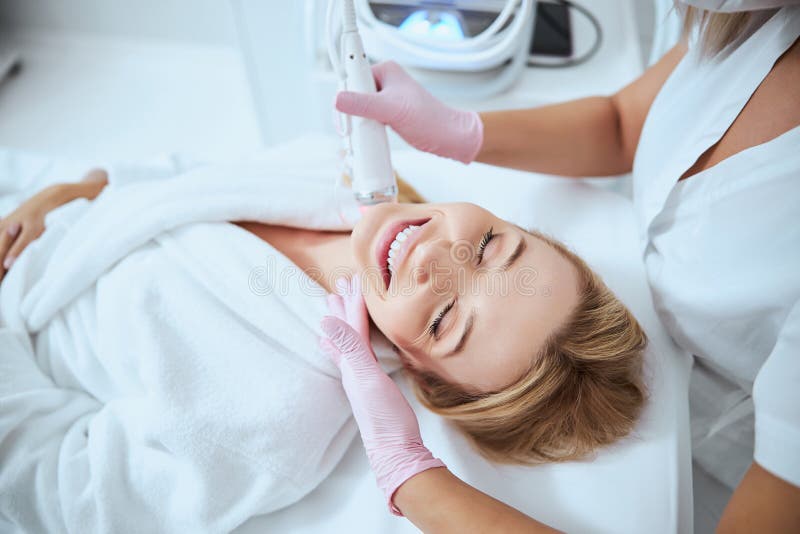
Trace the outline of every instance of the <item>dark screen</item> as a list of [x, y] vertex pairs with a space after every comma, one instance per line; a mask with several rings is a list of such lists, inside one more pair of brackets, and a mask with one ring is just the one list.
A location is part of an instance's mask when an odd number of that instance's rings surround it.
[[570, 57], [573, 53], [569, 7], [564, 4], [556, 3], [538, 2], [536, 14], [534, 34], [530, 49], [530, 54], [562, 57]]

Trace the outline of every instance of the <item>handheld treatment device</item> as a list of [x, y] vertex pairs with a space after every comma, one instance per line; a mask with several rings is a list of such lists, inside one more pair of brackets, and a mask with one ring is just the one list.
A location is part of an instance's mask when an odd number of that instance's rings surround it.
[[[387, 133], [384, 125], [376, 121], [355, 116], [346, 116], [344, 132], [348, 140], [347, 151], [351, 161], [351, 179], [353, 192], [358, 203], [363, 206], [396, 201], [397, 195], [397, 185], [391, 162]], [[342, 0], [343, 11], [340, 47], [336, 45], [335, 33], [332, 29], [336, 0], [330, 0], [328, 6], [328, 52], [333, 67], [340, 81], [340, 88], [350, 91], [366, 93], [373, 93], [377, 91], [370, 64], [365, 53], [362, 41], [358, 31], [355, 8], [353, 0]]]

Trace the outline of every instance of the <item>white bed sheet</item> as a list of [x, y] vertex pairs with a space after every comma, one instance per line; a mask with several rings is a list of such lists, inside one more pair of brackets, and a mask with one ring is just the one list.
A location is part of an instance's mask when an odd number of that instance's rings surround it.
[[[471, 201], [523, 226], [539, 229], [563, 241], [587, 260], [637, 316], [650, 337], [646, 366], [651, 398], [633, 436], [599, 453], [592, 461], [530, 467], [492, 465], [473, 452], [461, 436], [441, 419], [421, 407], [403, 380], [397, 377], [419, 417], [424, 441], [458, 476], [478, 488], [540, 520], [567, 532], [692, 532], [691, 456], [689, 447], [687, 394], [690, 358], [673, 344], [655, 315], [640, 258], [640, 246], [629, 199], [579, 181], [541, 176], [478, 165], [467, 166], [416, 152], [404, 151], [393, 155], [396, 169], [430, 201]], [[237, 530], [237, 534], [262, 534], [266, 532], [319, 533], [418, 533], [409, 521], [390, 515], [374, 482], [360, 440], [355, 440], [331, 476], [303, 500], [279, 512], [252, 519]], [[0, 214], [8, 213], [18, 202], [50, 182], [77, 180], [89, 167], [88, 162], [49, 159], [41, 156], [0, 149]], [[13, 178], [25, 177], [25, 184]]]
[[[683, 533], [692, 532], [692, 494], [687, 392], [691, 359], [670, 340], [655, 314], [641, 261], [640, 245], [630, 199], [577, 180], [542, 176], [479, 165], [467, 166], [417, 152], [395, 152], [394, 163], [399, 173], [432, 202], [471, 201], [523, 226], [538, 229], [563, 241], [590, 263], [639, 319], [651, 340], [646, 357], [650, 399], [633, 436], [601, 452], [591, 461], [529, 467], [492, 465], [475, 453], [454, 429], [419, 405], [406, 383], [400, 383], [419, 417], [424, 442], [458, 476], [483, 491], [552, 526], [568, 532], [595, 533]], [[238, 534], [273, 532], [312, 533], [408, 533], [419, 532], [409, 521], [390, 515], [373, 480], [360, 440], [356, 440], [332, 475], [302, 501], [269, 516], [254, 518], [237, 530]]]

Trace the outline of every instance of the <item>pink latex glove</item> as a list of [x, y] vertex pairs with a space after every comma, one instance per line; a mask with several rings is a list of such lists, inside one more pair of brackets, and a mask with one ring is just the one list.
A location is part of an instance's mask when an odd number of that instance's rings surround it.
[[398, 487], [411, 477], [427, 469], [445, 466], [423, 445], [417, 419], [409, 404], [397, 386], [378, 364], [369, 342], [369, 321], [357, 275], [349, 283], [342, 279], [337, 283], [338, 295], [329, 295], [328, 304], [334, 316], [324, 316], [321, 325], [327, 337], [320, 338], [320, 346], [339, 368], [342, 376], [342, 383], [348, 398], [366, 450], [369, 462], [391, 511], [397, 515], [403, 515], [393, 503], [393, 496]]
[[345, 91], [339, 92], [336, 99], [336, 109], [344, 113], [369, 118], [390, 126], [406, 141], [417, 149], [460, 161], [466, 164], [471, 163], [477, 157], [483, 142], [483, 123], [477, 113], [458, 110], [447, 106], [437, 99], [413, 79], [404, 69], [394, 62], [388, 61], [373, 66], [372, 70], [379, 92], [368, 94]]

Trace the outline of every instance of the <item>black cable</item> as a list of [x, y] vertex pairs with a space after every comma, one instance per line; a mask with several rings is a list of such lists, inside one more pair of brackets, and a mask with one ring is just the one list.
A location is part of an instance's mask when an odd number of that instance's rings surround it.
[[602, 27], [594, 14], [583, 6], [570, 0], [556, 0], [556, 2], [565, 6], [569, 9], [580, 13], [588, 20], [595, 30], [595, 41], [589, 50], [582, 55], [574, 58], [568, 58], [561, 62], [541, 62], [529, 59], [526, 66], [545, 68], [560, 68], [574, 66], [584, 63], [594, 56], [599, 49], [603, 39]]

